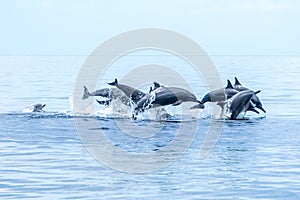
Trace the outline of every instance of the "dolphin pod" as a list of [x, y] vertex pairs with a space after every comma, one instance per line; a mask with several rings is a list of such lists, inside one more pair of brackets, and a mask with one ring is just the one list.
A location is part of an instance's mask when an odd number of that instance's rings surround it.
[[84, 85], [84, 94], [82, 99], [86, 99], [92, 96], [100, 96], [108, 99], [102, 101], [96, 100], [99, 104], [109, 106], [112, 100], [119, 98], [122, 103], [131, 107], [133, 111], [132, 115], [133, 119], [136, 119], [136, 115], [148, 109], [170, 105], [177, 106], [185, 102], [193, 102], [198, 103], [190, 108], [193, 109], [204, 109], [204, 104], [208, 102], [214, 102], [222, 108], [222, 114], [225, 110], [230, 113], [229, 119], [238, 119], [239, 115], [248, 111], [259, 113], [256, 109], [257, 108], [264, 112], [266, 112], [262, 105], [261, 101], [257, 95], [261, 90], [255, 91], [251, 90], [243, 86], [235, 76], [235, 82], [234, 87], [228, 79], [227, 81], [227, 86], [217, 90], [211, 91], [204, 95], [201, 101], [191, 92], [183, 88], [175, 87], [168, 87], [156, 82], [153, 82], [153, 87], [150, 87], [149, 92], [147, 93], [125, 84], [120, 84], [117, 79], [107, 84], [114, 87], [100, 89], [90, 93]]
[[259, 112], [254, 108], [257, 108], [266, 113], [258, 96], [256, 95], [261, 91], [259, 90], [255, 92], [243, 86], [235, 76], [235, 83], [233, 87], [230, 81], [231, 80], [227, 80], [227, 87], [212, 91], [206, 94], [201, 101], [203, 104], [207, 102], [216, 102], [222, 109], [222, 114], [225, 108], [231, 113], [230, 118], [231, 119], [237, 119], [240, 114], [244, 112], [251, 111], [256, 113], [259, 114]]

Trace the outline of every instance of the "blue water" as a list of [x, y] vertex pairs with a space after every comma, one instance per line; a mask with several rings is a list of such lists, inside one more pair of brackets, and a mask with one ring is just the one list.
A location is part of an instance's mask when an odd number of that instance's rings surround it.
[[[190, 147], [173, 163], [154, 172], [142, 173], [128, 173], [115, 170], [98, 161], [88, 152], [78, 135], [70, 103], [76, 77], [86, 56], [9, 56], [0, 58], [0, 199], [7, 199], [171, 199], [300, 199], [300, 193], [300, 118], [300, 78], [300, 57], [274, 56], [216, 56], [212, 58], [217, 67], [223, 82], [228, 78], [233, 79], [235, 75], [248, 87], [262, 91], [259, 95], [267, 112], [265, 117], [255, 117], [248, 120], [226, 121], [216, 145], [206, 157], [200, 159], [200, 149], [205, 137], [204, 132], [210, 127], [210, 119], [202, 119], [197, 121], [199, 128]], [[166, 123], [162, 134], [155, 135], [150, 141], [139, 141], [124, 134], [120, 135], [114, 119], [101, 117], [97, 119], [100, 129], [104, 130], [115, 145], [129, 151], [154, 151], [169, 144], [174, 137], [174, 132], [179, 124], [188, 122]], [[35, 103], [46, 103], [45, 113], [22, 113], [25, 107]], [[196, 92], [200, 99], [208, 90], [202, 89]], [[91, 117], [80, 117], [79, 120], [92, 121]], [[126, 124], [131, 119], [119, 119]]]

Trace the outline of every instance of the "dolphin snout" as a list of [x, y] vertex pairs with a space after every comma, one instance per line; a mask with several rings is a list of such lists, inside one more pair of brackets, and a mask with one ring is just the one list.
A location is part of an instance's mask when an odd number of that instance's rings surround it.
[[257, 108], [261, 110], [265, 113], [266, 113], [266, 110], [261, 106], [263, 105], [256, 105]]

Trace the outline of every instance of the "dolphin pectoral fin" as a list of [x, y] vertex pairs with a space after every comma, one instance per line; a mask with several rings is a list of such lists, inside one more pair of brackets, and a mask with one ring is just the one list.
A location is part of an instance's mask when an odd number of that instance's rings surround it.
[[108, 100], [100, 101], [96, 99], [97, 102], [101, 105], [109, 106], [108, 105], [110, 104], [111, 100]]
[[180, 100], [176, 101], [176, 102], [171, 105], [173, 106], [177, 106], [181, 104], [182, 102], [183, 101]]
[[259, 114], [259, 113], [254, 107], [250, 107], [245, 111], [251, 111], [256, 113]]
[[256, 113], [259, 114], [259, 112], [255, 109], [254, 105], [250, 102], [248, 108], [247, 107], [246, 111], [251, 111]]
[[113, 81], [115, 82], [108, 83], [106, 84], [113, 86], [114, 86], [118, 85], [118, 81], [117, 78]]
[[254, 94], [257, 94], [261, 92], [261, 90], [257, 90], [259, 91], [255, 91]]
[[90, 94], [86, 86], [82, 86], [84, 87], [84, 93], [82, 99], [82, 100], [87, 99], [90, 95]]

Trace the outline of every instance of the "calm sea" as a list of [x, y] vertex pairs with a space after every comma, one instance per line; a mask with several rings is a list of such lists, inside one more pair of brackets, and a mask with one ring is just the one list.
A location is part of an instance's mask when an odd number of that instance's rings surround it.
[[[255, 90], [262, 90], [259, 95], [267, 112], [265, 116], [248, 120], [226, 121], [216, 144], [208, 156], [200, 159], [199, 152], [211, 119], [202, 119], [198, 121], [199, 129], [188, 149], [176, 161], [157, 171], [139, 174], [122, 172], [113, 169], [96, 160], [86, 149], [77, 133], [70, 101], [77, 75], [86, 56], [1, 56], [0, 62], [0, 199], [155, 199], [300, 199], [300, 105], [300, 57], [282, 56], [213, 56], [212, 59], [216, 66], [224, 83], [229, 79], [233, 80], [236, 75], [244, 85]], [[142, 151], [146, 149], [154, 151], [169, 144], [174, 137], [174, 132], [182, 122], [166, 123], [166, 128], [152, 140], [142, 142], [120, 135], [113, 118], [97, 118], [100, 126], [119, 147], [127, 150]], [[45, 113], [22, 113], [26, 107], [35, 103], [46, 103]], [[208, 91], [200, 87], [196, 94], [200, 99]], [[136, 58], [148, 62], [152, 58]], [[165, 57], [166, 61], [173, 62], [171, 58]], [[132, 63], [126, 61], [123, 67]], [[196, 78], [190, 73], [191, 80]], [[91, 119], [82, 117], [86, 121]], [[114, 76], [118, 76], [116, 70]], [[120, 119], [125, 121], [130, 119]]]

